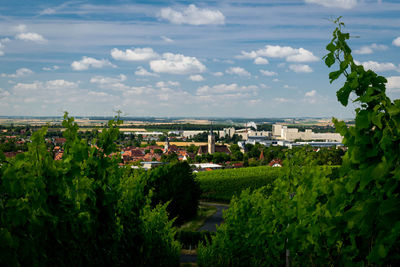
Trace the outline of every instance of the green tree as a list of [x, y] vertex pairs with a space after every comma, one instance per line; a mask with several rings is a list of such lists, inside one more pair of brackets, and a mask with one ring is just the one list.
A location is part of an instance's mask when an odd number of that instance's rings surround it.
[[144, 174], [140, 177], [146, 185], [147, 190], [152, 190], [152, 205], [155, 206], [161, 203], [163, 204], [168, 203], [167, 210], [171, 219], [176, 218], [176, 223], [180, 224], [196, 215], [198, 207], [200, 195], [200, 187], [192, 172], [191, 168], [187, 162], [177, 162], [158, 167]]

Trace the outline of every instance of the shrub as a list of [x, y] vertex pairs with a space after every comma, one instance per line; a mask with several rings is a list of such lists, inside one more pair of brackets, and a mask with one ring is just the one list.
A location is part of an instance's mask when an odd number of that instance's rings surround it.
[[141, 178], [146, 185], [146, 190], [152, 190], [152, 205], [155, 206], [161, 203], [165, 203], [169, 202], [167, 209], [171, 219], [176, 218], [176, 223], [180, 224], [196, 215], [198, 208], [200, 193], [201, 193], [199, 185], [192, 172], [191, 168], [187, 162], [177, 162], [158, 167], [142, 175]]

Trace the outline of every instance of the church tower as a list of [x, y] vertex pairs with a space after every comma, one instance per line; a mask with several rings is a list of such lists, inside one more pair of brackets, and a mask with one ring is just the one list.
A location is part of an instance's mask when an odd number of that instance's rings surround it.
[[211, 130], [209, 135], [208, 136], [208, 153], [211, 154], [215, 153], [215, 137], [213, 133], [212, 126], [211, 124]]
[[167, 135], [165, 144], [164, 149], [164, 153], [167, 153], [169, 149], [169, 139]]

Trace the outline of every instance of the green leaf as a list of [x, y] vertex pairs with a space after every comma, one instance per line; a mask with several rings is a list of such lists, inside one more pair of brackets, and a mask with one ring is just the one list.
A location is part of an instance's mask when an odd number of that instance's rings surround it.
[[348, 99], [351, 92], [351, 89], [347, 84], [340, 89], [338, 90], [336, 94], [337, 94], [337, 98], [340, 103], [344, 106], [347, 106], [348, 102]]
[[[334, 52], [336, 49], [336, 47], [332, 42], [330, 43], [326, 46], [326, 50], [331, 51], [329, 52]], [[332, 54], [333, 56], [333, 53], [329, 53]]]
[[333, 53], [329, 53], [326, 57], [325, 60], [325, 64], [329, 67], [330, 67], [335, 63], [335, 59]]
[[343, 72], [343, 70], [340, 70], [332, 72], [329, 74], [330, 81], [331, 83], [339, 77]]
[[378, 253], [381, 258], [382, 258], [386, 257], [387, 253], [387, 251], [384, 246], [383, 244], [380, 244], [378, 248]]
[[370, 122], [369, 123], [368, 111], [364, 110], [362, 110], [357, 114], [356, 119], [356, 126], [362, 129], [369, 128]]

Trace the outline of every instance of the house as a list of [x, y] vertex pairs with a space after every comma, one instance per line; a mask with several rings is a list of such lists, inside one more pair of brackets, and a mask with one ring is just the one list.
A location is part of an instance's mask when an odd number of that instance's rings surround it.
[[142, 164], [144, 169], [149, 169], [165, 164], [165, 163], [158, 161], [150, 161], [148, 162], [144, 162], [140, 163]]
[[282, 160], [280, 159], [273, 159], [269, 164], [269, 166], [274, 167], [282, 167]]

